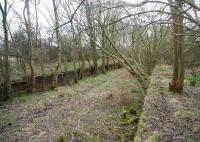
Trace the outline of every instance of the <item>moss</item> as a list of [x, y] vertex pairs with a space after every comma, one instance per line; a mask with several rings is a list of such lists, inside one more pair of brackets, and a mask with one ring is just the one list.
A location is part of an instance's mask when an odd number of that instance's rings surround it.
[[25, 101], [29, 100], [30, 96], [28, 93], [23, 93], [17, 96], [11, 96], [8, 101], [9, 103], [18, 102], [27, 102]]
[[133, 80], [129, 80], [128, 83], [134, 84], [138, 84], [139, 82], [135, 79], [131, 79]]
[[71, 133], [75, 136], [81, 136], [81, 132], [77, 130], [75, 130]]
[[197, 142], [199, 141], [195, 138], [189, 137], [191, 138], [187, 138], [186, 142]]
[[135, 135], [137, 130], [137, 126], [140, 118], [140, 116], [142, 109], [143, 104], [145, 95], [144, 96], [145, 92], [143, 89], [139, 88], [134, 88], [136, 89], [132, 89], [132, 93], [138, 95], [134, 95], [134, 97], [132, 105], [123, 109], [122, 119], [121, 124], [128, 127], [126, 127], [127, 129], [130, 124], [131, 129], [127, 130], [127, 134], [125, 134], [124, 141], [134, 141]]
[[126, 119], [126, 115], [128, 114], [128, 111], [124, 111], [122, 115], [122, 118], [125, 119]]
[[140, 126], [140, 131], [145, 131], [149, 129], [149, 126], [145, 123], [141, 123]]
[[192, 128], [192, 129], [195, 133], [199, 133], [200, 135], [200, 126], [196, 125], [195, 124]]
[[57, 138], [57, 142], [65, 142], [65, 140], [64, 136], [60, 136]]
[[140, 88], [134, 88], [133, 90], [132, 88], [132, 93], [140, 94], [144, 94], [144, 90]]
[[193, 76], [190, 74], [185, 74], [185, 78], [184, 76], [185, 80], [186, 80], [197, 83], [198, 84], [200, 84], [200, 76]]
[[104, 142], [105, 141], [103, 137], [102, 137], [98, 134], [95, 136], [91, 135], [89, 138], [88, 142]]
[[144, 141], [146, 142], [159, 142], [160, 140], [160, 134], [157, 132], [155, 132]]
[[118, 117], [114, 114], [111, 114], [107, 116], [108, 120], [116, 120], [117, 118]]
[[140, 112], [141, 108], [139, 107], [143, 106], [140, 104], [144, 102], [142, 102], [143, 98], [141, 101], [141, 98], [137, 100], [134, 100], [134, 104], [133, 102], [132, 106], [128, 107], [125, 109], [123, 109], [122, 120], [121, 124], [124, 125], [137, 124], [139, 120]]
[[141, 138], [137, 137], [135, 137], [134, 142], [141, 142], [142, 141]]
[[137, 112], [135, 108], [136, 107], [132, 107], [129, 109], [129, 113], [135, 115], [137, 114]]
[[131, 124], [138, 123], [139, 117], [130, 115], [127, 115], [126, 119], [123, 119], [121, 123], [123, 125], [130, 125]]

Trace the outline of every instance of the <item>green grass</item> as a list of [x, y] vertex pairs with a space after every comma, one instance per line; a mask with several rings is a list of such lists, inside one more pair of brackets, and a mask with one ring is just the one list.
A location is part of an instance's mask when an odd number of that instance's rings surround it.
[[145, 93], [143, 89], [139, 88], [134, 88], [133, 90], [132, 88], [132, 93], [140, 94], [144, 94]]
[[186, 142], [197, 142], [199, 141], [195, 138], [188, 138]]
[[200, 84], [200, 76], [193, 76], [189, 74], [186, 74], [185, 76], [185, 80], [192, 81], [193, 81], [198, 84]]
[[10, 96], [9, 100], [7, 101], [11, 103], [14, 102], [25, 102], [31, 97], [26, 93], [22, 93], [22, 94], [15, 96]]

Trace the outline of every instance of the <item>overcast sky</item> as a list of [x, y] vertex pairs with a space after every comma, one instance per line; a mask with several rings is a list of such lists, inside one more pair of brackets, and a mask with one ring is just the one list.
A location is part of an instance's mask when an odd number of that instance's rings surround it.
[[[53, 22], [51, 18], [50, 19], [50, 15], [53, 15], [52, 0], [40, 0], [40, 4], [38, 6], [39, 13], [38, 15], [40, 28], [44, 31], [43, 32], [44, 34], [46, 30], [50, 28], [49, 24], [50, 25], [53, 26]], [[20, 25], [20, 21], [18, 16], [16, 16], [16, 14], [12, 11], [15, 10], [22, 18], [24, 5], [24, 0], [8, 0], [11, 5], [12, 3], [12, 8], [9, 13], [8, 20], [10, 24], [11, 28], [14, 31], [19, 29], [16, 29], [21, 27], [17, 26], [15, 25]], [[138, 3], [145, 0], [124, 0], [125, 2], [130, 3]], [[150, 4], [146, 7], [149, 9], [155, 9], [155, 5], [151, 4]], [[34, 7], [35, 6], [31, 5], [31, 13], [33, 16], [31, 17], [35, 17], [34, 14]], [[81, 1], [79, 0], [69, 0], [72, 2], [77, 3], [77, 1]], [[66, 18], [63, 18], [65, 21], [62, 21], [61, 19], [60, 24], [67, 21], [66, 20]], [[73, 12], [76, 7], [75, 5], [74, 7], [71, 11]], [[2, 35], [2, 31], [0, 31], [0, 35]], [[4, 0], [0, 0], [1, 3]], [[199, 4], [199, 0], [195, 0], [198, 2]], [[66, 15], [65, 13], [64, 17]], [[167, 0], [162, 0], [165, 1]], [[50, 12], [51, 14], [48, 13]], [[103, 1], [105, 0], [101, 0]], [[33, 21], [34, 23], [34, 20]]]
[[[40, 4], [37, 6], [39, 11], [38, 12], [39, 25], [43, 32], [50, 28], [50, 26], [53, 26], [53, 22], [51, 17], [50, 19], [50, 15], [54, 15], [53, 14], [52, 0], [40, 0]], [[8, 0], [10, 5], [11, 4], [12, 4], [12, 8], [9, 12], [8, 19], [9, 24], [10, 22], [10, 26], [13, 31], [15, 31], [21, 28], [19, 25], [20, 25], [20, 21], [21, 21], [19, 17], [23, 18], [23, 12], [24, 4], [24, 0]], [[32, 4], [30, 5], [31, 9], [31, 13], [33, 16], [31, 17], [35, 17], [34, 5]], [[143, 0], [124, 0], [125, 2], [132, 3], [136, 3], [141, 1]], [[71, 0], [72, 3], [78, 4], [77, 0]], [[13, 11], [15, 11], [20, 15], [18, 16], [15, 15], [17, 14]], [[61, 21], [60, 24], [61, 24], [67, 21]], [[73, 10], [72, 8], [72, 13], [76, 7], [75, 5]], [[2, 30], [0, 30], [0, 35], [2, 35]], [[3, 6], [3, 0], [0, 0], [0, 3], [1, 1]], [[51, 14], [48, 13], [51, 12]], [[34, 19], [33, 22], [35, 22]], [[1, 16], [0, 18], [1, 20]]]

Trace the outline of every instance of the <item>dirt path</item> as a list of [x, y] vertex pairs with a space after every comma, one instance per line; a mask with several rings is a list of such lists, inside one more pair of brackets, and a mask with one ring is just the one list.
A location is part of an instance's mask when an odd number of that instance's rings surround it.
[[124, 106], [130, 104], [133, 97], [133, 95], [130, 90], [138, 85], [125, 70], [121, 69], [105, 74], [107, 75], [100, 75], [96, 77], [90, 77], [81, 81], [77, 84], [71, 86], [59, 87], [54, 91], [51, 91], [39, 94], [34, 94], [30, 96], [24, 96], [14, 100], [13, 102], [1, 106], [0, 111], [0, 141], [6, 142], [7, 141], [17, 141], [21, 142], [30, 141], [55, 141], [62, 140], [75, 142], [82, 141], [120, 141], [124, 140], [125, 134], [128, 128], [121, 125], [120, 123], [122, 110]]

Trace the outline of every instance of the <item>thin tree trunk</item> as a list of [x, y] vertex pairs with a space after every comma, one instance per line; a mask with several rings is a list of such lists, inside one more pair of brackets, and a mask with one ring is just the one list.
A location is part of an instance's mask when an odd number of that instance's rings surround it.
[[[29, 0], [26, 0], [25, 3], [24, 12], [24, 16], [26, 27], [28, 37], [29, 51], [29, 64], [31, 71], [31, 92], [34, 92], [35, 84], [35, 80], [34, 65], [34, 55], [33, 51], [34, 52], [32, 33], [32, 28], [31, 24], [30, 11]], [[27, 19], [26, 21], [25, 10], [26, 9], [27, 9], [26, 11]]]
[[95, 28], [91, 26], [94, 26], [94, 22], [92, 20], [92, 16], [91, 7], [90, 7], [92, 3], [88, 4], [90, 3], [88, 1], [85, 6], [86, 10], [86, 13], [87, 23], [90, 28], [88, 30], [89, 39], [90, 45], [92, 52], [93, 70], [92, 68], [93, 71], [91, 71], [95, 74], [99, 73], [98, 72], [98, 68], [97, 57], [96, 45], [96, 41]]
[[10, 71], [9, 56], [9, 51], [8, 36], [7, 21], [7, 0], [4, 0], [4, 10], [3, 8], [1, 4], [0, 3], [0, 8], [3, 18], [3, 22], [4, 38], [4, 47], [5, 51], [4, 49], [5, 53], [4, 57], [5, 67], [5, 88], [4, 88], [5, 90], [3, 98], [3, 100], [6, 100], [9, 96], [11, 92], [10, 93], [11, 89], [10, 76]]
[[79, 55], [80, 53], [79, 58], [81, 60], [81, 64], [79, 70], [80, 68], [80, 78], [81, 80], [84, 76], [85, 62], [85, 57], [84, 56], [82, 43], [81, 38], [82, 37], [81, 32], [77, 35], [79, 36], [78, 39], [79, 44], [80, 48], [80, 50]]
[[57, 50], [57, 58], [55, 68], [53, 83], [53, 88], [55, 88], [57, 86], [58, 82], [58, 72], [61, 65], [61, 41], [59, 29], [58, 27], [59, 27], [58, 12], [58, 6], [56, 6], [56, 4], [55, 0], [52, 0], [53, 2], [54, 13], [55, 23], [56, 38]]
[[105, 47], [105, 33], [102, 29], [102, 50], [101, 48], [102, 54], [102, 73], [105, 73], [105, 54], [103, 50]]

